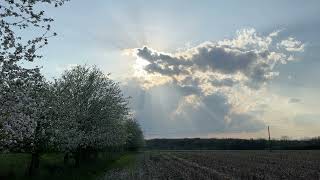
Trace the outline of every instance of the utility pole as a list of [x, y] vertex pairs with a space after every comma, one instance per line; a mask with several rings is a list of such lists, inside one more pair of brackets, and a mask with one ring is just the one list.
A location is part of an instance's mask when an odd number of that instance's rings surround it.
[[271, 152], [272, 151], [271, 144], [270, 131], [270, 129], [268, 125], [268, 129], [269, 143], [269, 151]]

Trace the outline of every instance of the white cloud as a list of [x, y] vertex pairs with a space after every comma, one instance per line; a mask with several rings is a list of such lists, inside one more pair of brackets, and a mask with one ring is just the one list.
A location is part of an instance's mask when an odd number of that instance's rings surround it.
[[278, 48], [283, 48], [287, 51], [292, 52], [303, 52], [305, 47], [305, 43], [304, 45], [301, 41], [299, 41], [292, 37], [287, 38], [289, 39], [283, 40], [279, 43], [278, 44]]
[[[147, 62], [138, 70], [143, 72], [133, 78], [148, 92], [159, 87], [171, 87], [173, 91], [177, 91], [180, 98], [175, 99], [175, 108], [168, 110], [168, 118], [175, 119], [181, 122], [185, 119], [189, 119], [191, 124], [198, 128], [201, 132], [246, 131], [257, 131], [263, 127], [263, 117], [261, 114], [270, 103], [268, 99], [274, 103], [278, 99], [266, 91], [265, 85], [280, 73], [273, 69], [278, 64], [286, 64], [294, 59], [292, 51], [299, 52], [298, 49], [303, 49], [305, 45], [293, 38], [291, 38], [279, 42], [278, 31], [273, 32], [265, 36], [259, 34], [253, 29], [245, 29], [238, 31], [235, 39], [227, 39], [215, 42], [205, 42], [197, 46], [186, 49], [181, 49], [176, 53], [170, 53], [160, 52], [148, 47], [137, 48], [131, 50], [131, 54], [139, 59], [142, 59]], [[161, 117], [165, 118], [162, 113]], [[209, 127], [211, 123], [213, 127]]]
[[[237, 32], [237, 36], [233, 39], [227, 39], [216, 42], [206, 42], [199, 45], [174, 54], [159, 52], [148, 47], [139, 48], [135, 49], [137, 59], [144, 59], [148, 63], [142, 68], [144, 75], [139, 77], [141, 80], [146, 79], [144, 85], [149, 87], [153, 85], [160, 84], [150, 81], [151, 76], [156, 81], [161, 78], [166, 77], [181, 84], [185, 78], [192, 79], [197, 74], [202, 76], [197, 78], [198, 82], [198, 86], [205, 86], [200, 83], [205, 82], [207, 88], [208, 84], [215, 86], [220, 86], [224, 83], [216, 83], [219, 81], [225, 81], [220, 79], [211, 79], [217, 77], [226, 77], [229, 82], [234, 82], [241, 83], [252, 88], [257, 88], [280, 74], [273, 69], [276, 64], [285, 64], [294, 59], [293, 55], [276, 48], [275, 40], [279, 32], [278, 30], [266, 36], [261, 36], [253, 29], [245, 29]], [[303, 48], [303, 44], [293, 38], [288, 39], [276, 44], [287, 47], [291, 50], [295, 48]]]

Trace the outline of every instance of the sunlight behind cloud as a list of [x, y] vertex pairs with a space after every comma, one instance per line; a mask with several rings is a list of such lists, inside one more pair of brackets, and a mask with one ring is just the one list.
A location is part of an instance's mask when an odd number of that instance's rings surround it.
[[[289, 108], [287, 102], [291, 99], [288, 97], [284, 97], [271, 93], [266, 85], [280, 74], [276, 68], [276, 65], [285, 65], [295, 59], [288, 48], [304, 48], [304, 44], [294, 38], [289, 38], [289, 40], [283, 40], [279, 36], [280, 30], [272, 32], [266, 35], [262, 35], [252, 28], [237, 31], [236, 36], [230, 39], [226, 39], [219, 41], [207, 41], [196, 46], [185, 49], [178, 48], [176, 53], [168, 53], [159, 51], [147, 46], [131, 49], [128, 55], [136, 59], [133, 67], [134, 71], [134, 75], [133, 79], [146, 91], [151, 91], [160, 87], [171, 87], [181, 95], [177, 102], [176, 107], [168, 112], [168, 119], [173, 119], [177, 122], [181, 122], [187, 119], [198, 128], [207, 129], [208, 132], [217, 132], [221, 131], [225, 133], [230, 132], [235, 133], [244, 131], [257, 132], [265, 127], [265, 124], [275, 124], [280, 123], [279, 128], [283, 126], [288, 122], [275, 120], [272, 114], [276, 107], [285, 111]], [[278, 117], [286, 117], [291, 120], [294, 116], [290, 114], [284, 114]], [[216, 124], [216, 127], [208, 127], [205, 125]], [[164, 97], [172, 92], [163, 92]]]
[[134, 72], [134, 76], [139, 77], [137, 78], [142, 78], [147, 76], [149, 74], [143, 69], [149, 64], [151, 64], [148, 61], [143, 59], [139, 57], [137, 57], [136, 61], [135, 59], [135, 64], [133, 66]]

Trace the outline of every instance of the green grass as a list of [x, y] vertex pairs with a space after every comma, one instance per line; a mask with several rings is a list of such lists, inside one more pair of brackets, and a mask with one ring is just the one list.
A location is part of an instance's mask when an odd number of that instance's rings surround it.
[[28, 160], [32, 157], [28, 154], [0, 154], [0, 179], [7, 179], [12, 178], [14, 179], [18, 177], [23, 177], [26, 171], [26, 169], [30, 160]]
[[75, 168], [71, 162], [69, 165], [64, 165], [63, 160], [63, 154], [45, 154], [41, 156], [40, 165], [39, 169], [38, 174], [31, 178], [26, 175], [27, 169], [31, 158], [31, 154], [16, 153], [18, 154], [0, 154], [0, 180], [17, 180], [21, 179], [50, 180], [87, 180], [96, 179], [102, 176], [109, 170], [113, 168], [120, 168], [134, 165], [136, 157], [136, 153], [100, 153], [98, 157], [94, 160], [86, 161], [82, 161], [79, 168]]
[[109, 169], [114, 168], [121, 168], [134, 166], [136, 161], [136, 155], [138, 154], [134, 153], [132, 153], [124, 155], [117, 160], [108, 167]]

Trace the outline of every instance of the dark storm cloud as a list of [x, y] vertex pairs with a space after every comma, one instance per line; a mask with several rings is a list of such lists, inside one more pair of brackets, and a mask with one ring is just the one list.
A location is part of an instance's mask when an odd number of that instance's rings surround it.
[[194, 54], [190, 61], [194, 62], [201, 70], [205, 71], [208, 70], [212, 71], [216, 71], [220, 72], [224, 74], [231, 74], [235, 73], [239, 71], [246, 71], [253, 62], [257, 61], [258, 56], [256, 53], [252, 52], [243, 52], [236, 50], [229, 49], [225, 47], [220, 47], [212, 45], [208, 45], [206, 46], [200, 47], [197, 49], [198, 53]]
[[151, 64], [148, 64], [145, 68], [146, 71], [150, 73], [159, 73], [165, 75], [178, 75], [186, 72], [184, 68], [186, 68], [183, 66], [187, 66], [187, 67], [192, 65], [192, 62], [184, 61], [183, 60], [166, 54], [154, 52], [150, 49], [148, 47], [144, 47], [142, 48], [137, 50], [137, 56], [148, 61]]
[[[237, 32], [237, 36], [233, 39], [214, 42], [206, 42], [184, 51], [174, 54], [159, 52], [146, 46], [141, 48], [136, 48], [136, 55], [150, 63], [143, 68], [148, 74], [158, 74], [175, 79], [179, 76], [183, 78], [177, 78], [180, 80], [188, 76], [194, 76], [194, 74], [200, 72], [208, 75], [214, 73], [223, 76], [227, 75], [235, 81], [237, 74], [240, 74], [246, 78], [242, 78], [242, 84], [254, 89], [258, 89], [260, 85], [265, 83], [274, 77], [278, 75], [278, 73], [273, 71], [276, 64], [285, 64], [290, 61], [294, 60], [294, 56], [299, 52], [303, 52], [305, 46], [302, 42], [297, 40], [293, 37], [279, 39], [277, 37], [280, 31], [273, 32], [266, 36], [261, 36], [253, 29], [245, 29]], [[210, 79], [207, 83], [213, 82], [210, 76]], [[221, 80], [221, 77], [216, 79]]]
[[267, 81], [270, 77], [268, 76], [272, 69], [271, 65], [261, 60], [266, 57], [269, 52], [259, 52], [234, 49], [230, 49], [230, 47], [211, 44], [205, 44], [196, 48], [189, 58], [181, 56], [176, 57], [176, 56], [154, 51], [147, 47], [144, 47], [138, 50], [137, 56], [146, 60], [150, 63], [144, 69], [149, 73], [158, 73], [165, 76], [182, 75], [192, 75], [192, 71], [211, 72], [215, 72], [228, 75], [237, 73], [239, 72], [248, 77], [253, 85], [251, 86], [257, 86], [262, 83]]
[[[180, 57], [176, 57], [172, 55], [162, 54], [164, 53], [154, 51], [146, 47], [139, 49], [137, 55], [142, 58], [148, 61], [151, 64], [145, 68], [149, 72], [156, 72], [160, 73], [164, 75], [170, 75], [171, 73], [166, 74], [158, 70], [162, 69], [171, 69], [174, 74], [179, 74], [183, 68], [187, 68], [193, 66], [195, 66], [204, 71], [210, 70], [211, 71], [216, 71], [227, 74], [234, 73], [238, 71], [246, 71], [253, 62], [257, 60], [258, 55], [253, 52], [242, 52], [237, 50], [233, 50], [227, 49], [223, 47], [220, 47], [213, 45], [200, 46], [202, 47], [197, 48], [197, 52], [193, 54], [191, 58], [187, 59], [181, 56]], [[177, 68], [172, 70], [170, 67]]]

